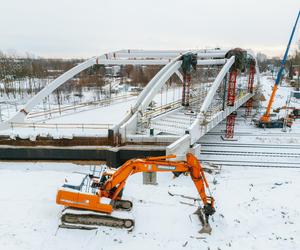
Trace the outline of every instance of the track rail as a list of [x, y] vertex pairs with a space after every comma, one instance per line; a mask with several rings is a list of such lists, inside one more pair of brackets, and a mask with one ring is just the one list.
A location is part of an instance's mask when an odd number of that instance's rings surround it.
[[276, 168], [291, 168], [300, 169], [300, 164], [288, 163], [277, 164], [275, 165], [272, 163], [271, 165], [270, 162], [264, 162], [258, 161], [260, 162], [256, 162], [250, 161], [252, 162], [237, 160], [238, 161], [230, 160], [225, 160], [221, 159], [219, 160], [215, 160], [211, 161], [207, 160], [203, 160], [202, 162], [207, 162], [212, 163], [218, 165], [225, 166], [244, 167], [257, 167]]
[[[296, 158], [300, 158], [300, 153], [290, 153], [272, 152], [250, 152], [232, 151], [222, 151], [206, 150], [202, 150], [201, 153], [203, 153], [207, 155], [211, 154], [212, 155], [220, 155], [245, 156], [253, 156], [272, 157], [285, 157], [283, 158], [289, 157]], [[300, 164], [300, 159], [299, 161], [299, 166]]]
[[[274, 137], [283, 136], [283, 134], [282, 132], [274, 133], [260, 133], [244, 132], [235, 132], [235, 136], [246, 136], [265, 137], [263, 136]], [[224, 135], [224, 132], [222, 131], [220, 132], [210, 132], [206, 135], [213, 135], [220, 136]], [[300, 137], [300, 133], [292, 132], [293, 137]], [[288, 133], [287, 135], [289, 135]]]
[[286, 145], [263, 144], [251, 144], [227, 142], [228, 143], [202, 143], [201, 156], [201, 161], [215, 164], [225, 166], [255, 167], [263, 167], [286, 168], [300, 168], [300, 145], [292, 145], [284, 144]]
[[222, 148], [227, 147], [237, 147], [239, 148], [244, 147], [261, 148], [280, 148], [295, 149], [299, 149], [300, 151], [300, 145], [281, 144], [280, 145], [268, 144], [248, 144], [242, 143], [226, 142], [222, 143], [202, 143], [200, 144], [204, 147], [205, 146], [222, 147]]

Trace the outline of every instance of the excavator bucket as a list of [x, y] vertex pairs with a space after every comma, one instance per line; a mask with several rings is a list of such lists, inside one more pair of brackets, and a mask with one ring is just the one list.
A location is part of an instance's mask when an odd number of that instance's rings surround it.
[[211, 234], [212, 229], [208, 221], [208, 216], [204, 214], [203, 208], [200, 207], [193, 213], [197, 215], [202, 225], [202, 227], [200, 231], [198, 232], [201, 234], [205, 234], [203, 233], [210, 234]]

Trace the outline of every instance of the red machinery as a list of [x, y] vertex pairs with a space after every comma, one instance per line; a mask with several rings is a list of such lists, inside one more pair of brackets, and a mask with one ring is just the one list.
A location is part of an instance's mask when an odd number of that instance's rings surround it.
[[[227, 94], [227, 106], [234, 106], [236, 97], [236, 84], [237, 76], [239, 71], [243, 72], [245, 71], [245, 67], [247, 60], [247, 52], [239, 48], [237, 48], [227, 52], [225, 56], [226, 58], [230, 58], [231, 56], [235, 56], [235, 61], [231, 68], [229, 76]], [[226, 128], [225, 139], [232, 139], [234, 134], [234, 128], [236, 116], [236, 112], [234, 112], [227, 116]]]
[[[253, 93], [254, 78], [255, 72], [255, 62], [253, 59], [250, 63], [249, 71], [248, 86], [248, 91], [249, 93]], [[245, 115], [247, 116], [251, 116], [253, 105], [253, 98], [250, 98], [246, 103]]]
[[[227, 97], [227, 106], [234, 106], [236, 95], [236, 83], [237, 73], [237, 69], [234, 69], [230, 71], [228, 86]], [[236, 112], [232, 112], [227, 118], [226, 127], [226, 132], [225, 137], [226, 139], [230, 139], [233, 138], [234, 133], [234, 129], [236, 114]]]

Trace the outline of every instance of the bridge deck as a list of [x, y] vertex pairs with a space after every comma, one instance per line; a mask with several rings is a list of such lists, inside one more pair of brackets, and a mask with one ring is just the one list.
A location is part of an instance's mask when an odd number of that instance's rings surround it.
[[[198, 119], [197, 116], [201, 102], [197, 102], [187, 108], [183, 107], [178, 108], [151, 119], [147, 126], [141, 131], [139, 131], [135, 134], [127, 134], [127, 141], [139, 143], [146, 142], [164, 142], [167, 137], [169, 141], [175, 141], [186, 134], [191, 134], [192, 137], [200, 137], [198, 138], [192, 138], [192, 141], [196, 141], [205, 134], [217, 125], [231, 113], [236, 110], [251, 98], [254, 94], [246, 94], [240, 96], [236, 101], [235, 106], [231, 107], [226, 107], [225, 110], [222, 110], [221, 105], [212, 105], [212, 107], [208, 113], [205, 121], [199, 121], [199, 131], [190, 131], [190, 128], [193, 122], [194, 122]], [[150, 129], [154, 129], [153, 131], [153, 135], [150, 135]]]

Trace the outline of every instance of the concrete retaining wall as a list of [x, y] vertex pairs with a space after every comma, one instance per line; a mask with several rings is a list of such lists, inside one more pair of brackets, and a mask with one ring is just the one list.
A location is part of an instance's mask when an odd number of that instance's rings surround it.
[[57, 160], [55, 161], [64, 160], [62, 161], [71, 160], [93, 160], [106, 161], [108, 166], [114, 167], [118, 167], [125, 162], [130, 159], [135, 158], [141, 158], [149, 156], [162, 156], [166, 153], [164, 149], [155, 149], [151, 150], [147, 149], [137, 149], [115, 148], [104, 147], [102, 148], [87, 148], [75, 147], [71, 148], [63, 147], [12, 147], [6, 146], [8, 147], [0, 147], [0, 160]]

